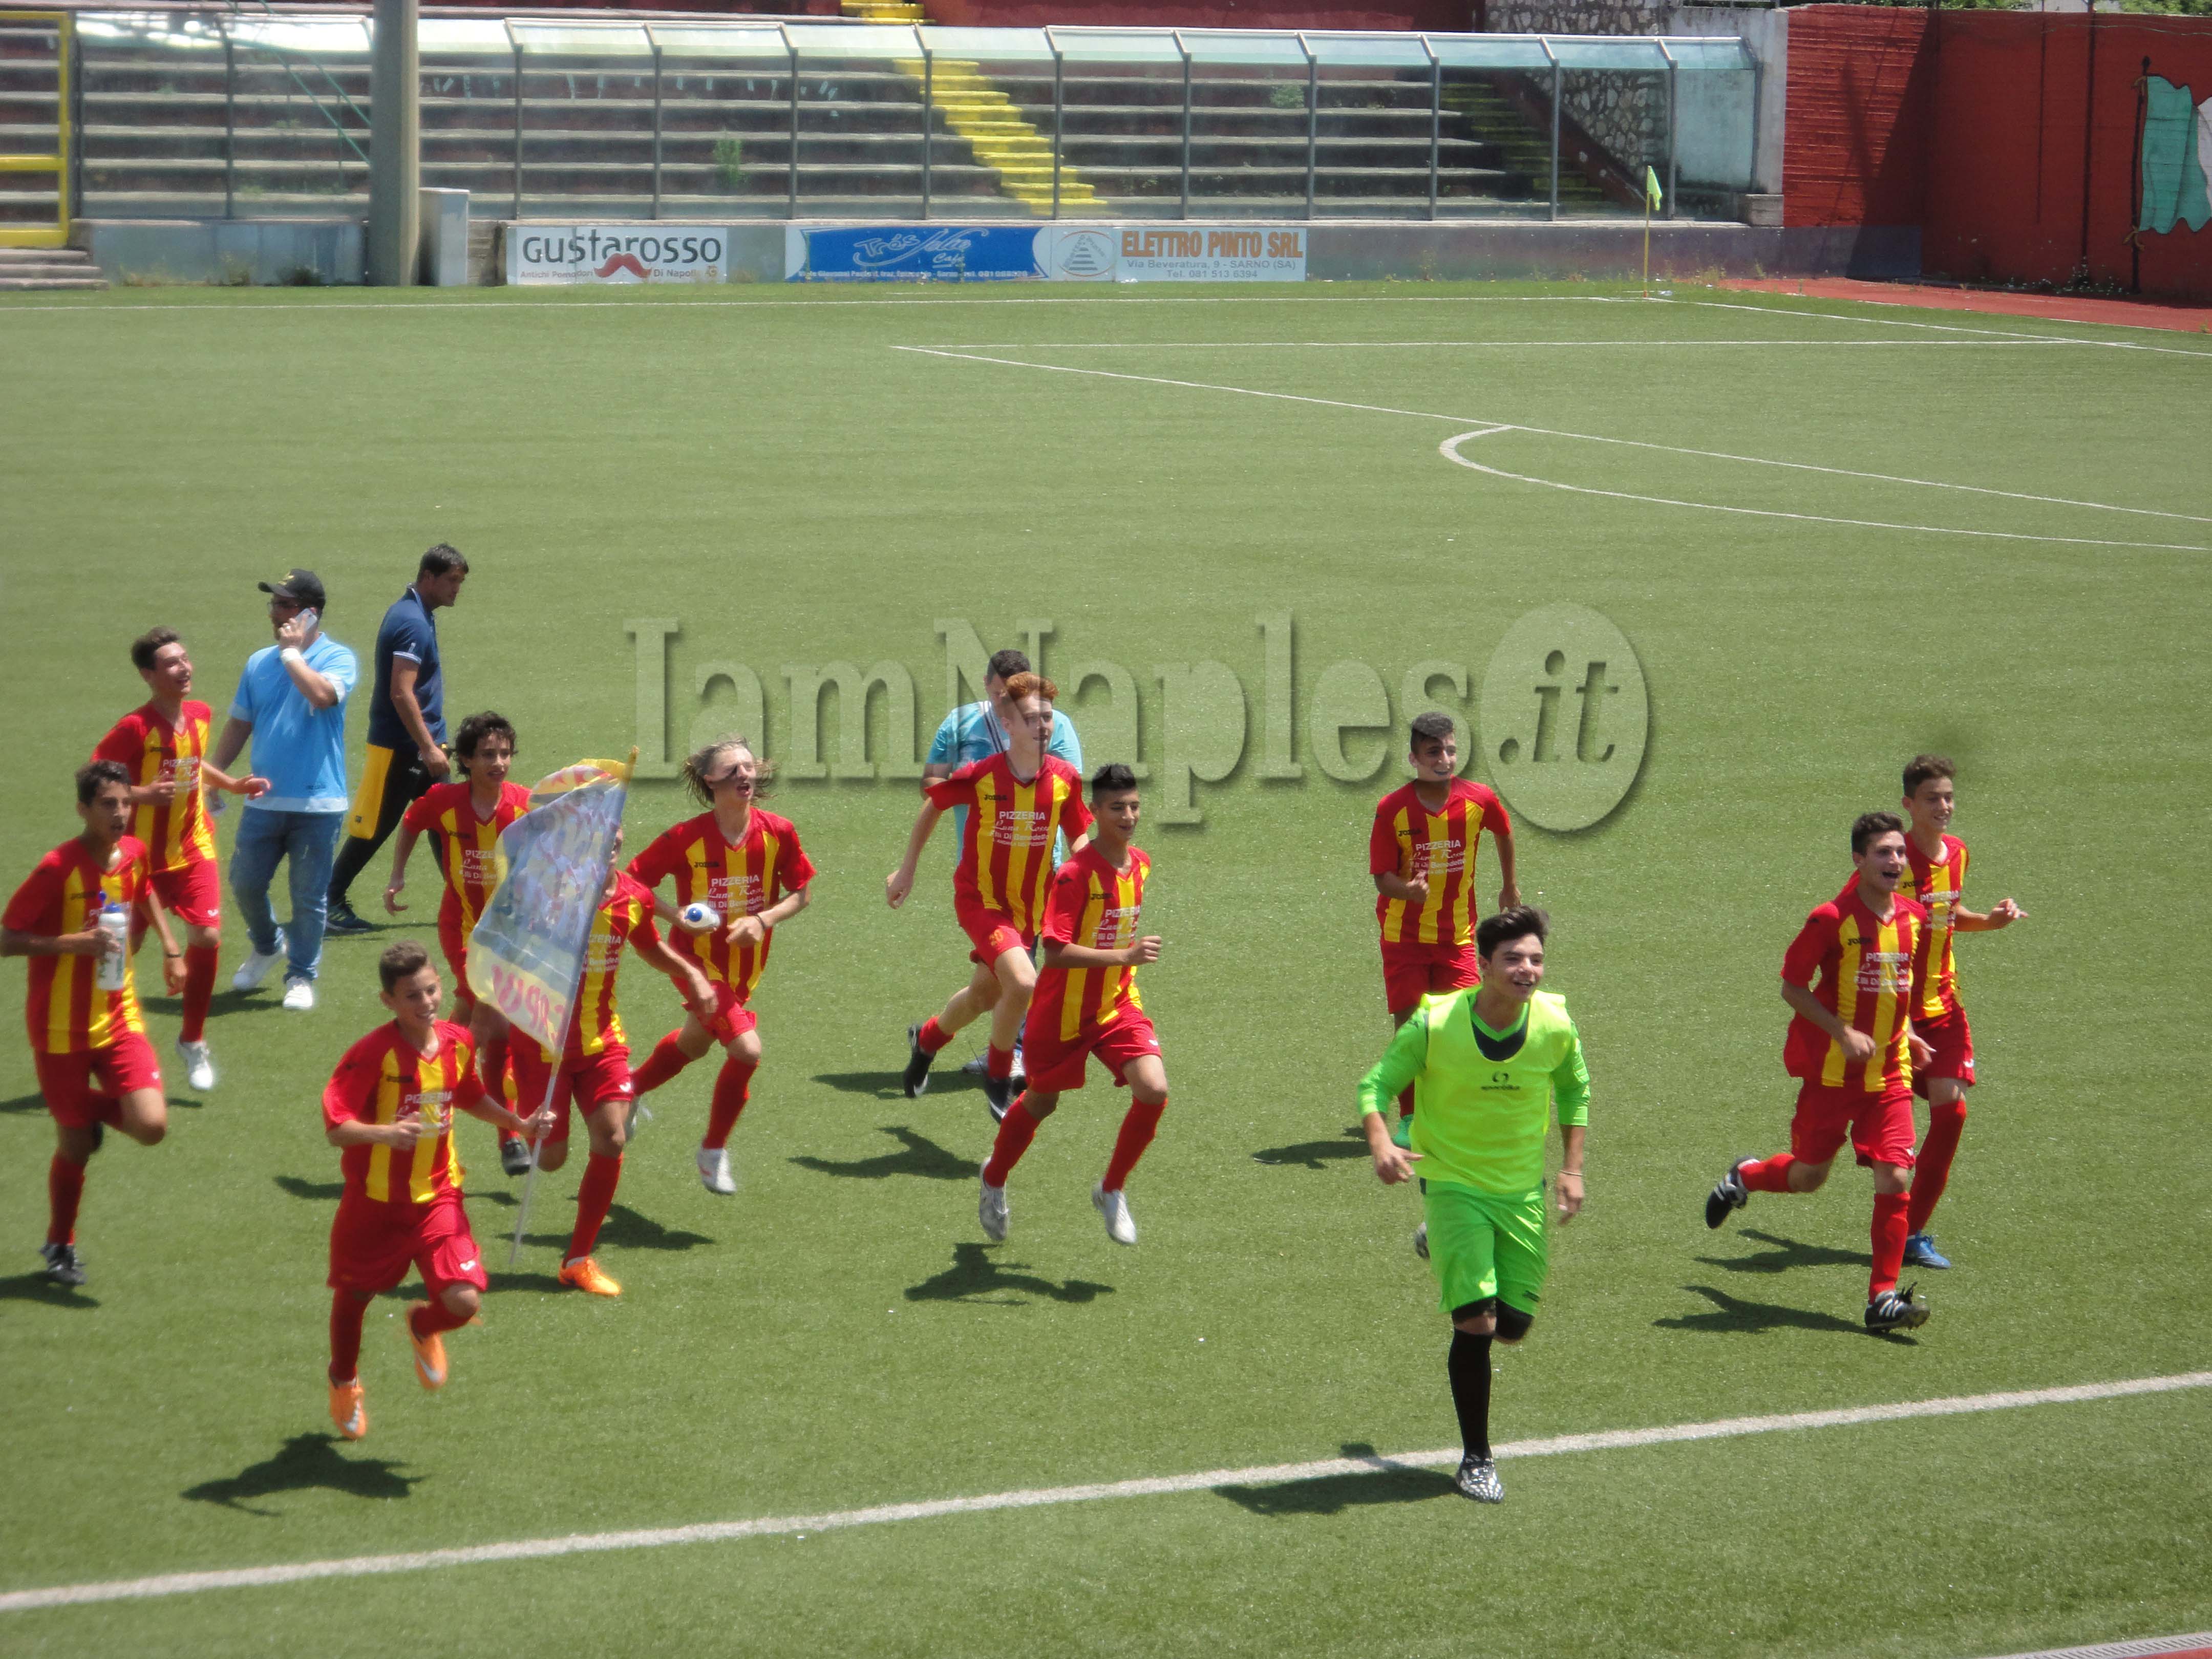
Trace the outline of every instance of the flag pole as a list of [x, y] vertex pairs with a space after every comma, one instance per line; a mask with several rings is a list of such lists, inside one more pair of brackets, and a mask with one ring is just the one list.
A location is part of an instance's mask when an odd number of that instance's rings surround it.
[[1644, 207], [1643, 258], [1643, 298], [1649, 300], [1650, 212], [1650, 197], [1648, 191], [1644, 194]]
[[[511, 1243], [507, 1269], [511, 1273], [516, 1266], [539, 1166], [540, 1138], [534, 1134], [530, 1142], [530, 1160], [518, 1209], [517, 1224]], [[565, 1052], [565, 1042], [562, 1056], [556, 1059], [550, 1069], [542, 1109], [550, 1109], [557, 1090]], [[518, 1039], [535, 1042], [536, 1038], [517, 1032]]]

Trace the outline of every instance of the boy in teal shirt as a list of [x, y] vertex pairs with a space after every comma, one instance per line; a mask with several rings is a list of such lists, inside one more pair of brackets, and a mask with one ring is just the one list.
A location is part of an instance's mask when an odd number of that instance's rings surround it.
[[[1487, 916], [1475, 931], [1483, 982], [1480, 986], [1427, 995], [1358, 1086], [1363, 1122], [1377, 1176], [1387, 1186], [1413, 1178], [1419, 1162], [1429, 1259], [1455, 1331], [1447, 1368], [1464, 1445], [1455, 1485], [1468, 1498], [1495, 1504], [1504, 1497], [1488, 1441], [1492, 1343], [1518, 1343], [1531, 1328], [1548, 1267], [1543, 1142], [1555, 1102], [1564, 1146], [1558, 1213], [1563, 1224], [1581, 1210], [1589, 1081], [1578, 1036], [1562, 996], [1540, 992], [1548, 922], [1542, 911], [1519, 906]], [[1409, 1083], [1416, 1092], [1409, 1147], [1393, 1141], [1389, 1108]]]

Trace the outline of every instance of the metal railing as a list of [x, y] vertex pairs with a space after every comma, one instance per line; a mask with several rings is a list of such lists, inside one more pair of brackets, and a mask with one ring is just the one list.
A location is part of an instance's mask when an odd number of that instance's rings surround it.
[[[513, 218], [1559, 218], [1634, 214], [1645, 166], [1668, 181], [1668, 211], [1726, 217], [1750, 179], [1758, 67], [1738, 40], [1099, 28], [977, 29], [815, 20], [493, 16], [426, 17], [421, 26], [422, 182], [462, 188]], [[362, 15], [178, 9], [79, 13], [84, 213], [104, 217], [352, 214], [365, 199], [369, 26]], [[16, 107], [0, 84], [0, 150]]]

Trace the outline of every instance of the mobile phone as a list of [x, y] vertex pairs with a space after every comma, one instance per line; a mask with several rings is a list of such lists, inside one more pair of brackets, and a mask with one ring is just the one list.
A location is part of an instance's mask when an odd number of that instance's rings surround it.
[[318, 627], [319, 620], [319, 611], [309, 606], [296, 612], [295, 619], [304, 630], [312, 632]]

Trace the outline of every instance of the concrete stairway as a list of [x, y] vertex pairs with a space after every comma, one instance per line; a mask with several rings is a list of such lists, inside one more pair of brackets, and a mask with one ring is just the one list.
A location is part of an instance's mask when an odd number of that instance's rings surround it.
[[0, 291], [37, 289], [102, 289], [109, 286], [86, 252], [78, 249], [0, 247]]

